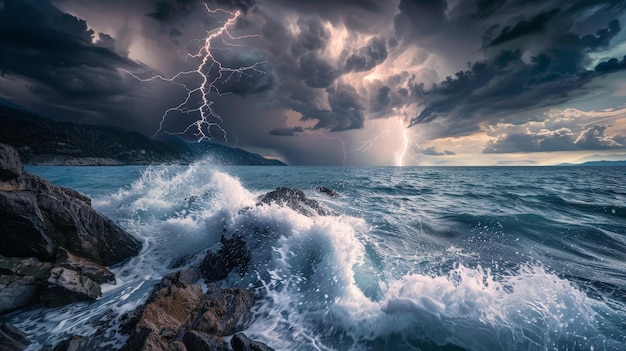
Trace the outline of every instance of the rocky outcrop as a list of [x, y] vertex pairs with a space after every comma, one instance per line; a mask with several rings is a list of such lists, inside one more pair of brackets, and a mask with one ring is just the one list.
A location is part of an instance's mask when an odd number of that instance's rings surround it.
[[231, 340], [231, 345], [234, 351], [276, 351], [264, 343], [252, 340], [243, 333], [236, 333]]
[[331, 211], [325, 208], [316, 201], [312, 199], [307, 198], [302, 190], [283, 187], [276, 188], [276, 190], [269, 192], [262, 196], [257, 205], [275, 203], [282, 206], [286, 206], [291, 208], [297, 212], [307, 216], [322, 215], [320, 216], [332, 215]]
[[142, 244], [110, 220], [96, 212], [91, 206], [89, 198], [73, 190], [54, 186], [44, 179], [24, 172], [16, 152], [10, 147], [2, 145], [0, 152], [2, 161], [0, 165], [0, 206], [0, 255], [11, 257], [35, 257], [43, 261], [54, 261], [61, 247], [103, 265], [115, 264], [139, 253]]
[[76, 271], [62, 267], [56, 267], [52, 269], [48, 278], [48, 287], [40, 295], [40, 299], [46, 306], [53, 307], [62, 306], [70, 303], [98, 298], [102, 295], [100, 286], [92, 280]]
[[122, 351], [138, 350], [165, 351], [184, 350], [188, 351], [203, 350], [228, 350], [227, 344], [221, 337], [239, 332], [246, 326], [252, 316], [251, 311], [255, 298], [254, 293], [248, 289], [238, 288], [221, 289], [214, 283], [207, 284], [207, 291], [203, 294], [198, 281], [200, 277], [198, 268], [188, 268], [165, 276], [155, 288], [144, 306], [137, 311], [131, 334]]
[[225, 239], [225, 233], [223, 233], [221, 241], [222, 247], [216, 252], [209, 251], [204, 258], [200, 265], [200, 269], [202, 276], [207, 283], [218, 281], [227, 277], [230, 272], [236, 268], [240, 274], [244, 274], [249, 267], [250, 261], [250, 252], [248, 251], [246, 242], [241, 236], [236, 235], [229, 239]]
[[55, 346], [52, 351], [80, 351], [88, 349], [88, 344], [89, 340], [85, 337], [75, 335], [68, 338]]
[[92, 208], [90, 199], [74, 190], [55, 186], [45, 180], [24, 171], [17, 152], [11, 147], [0, 143], [0, 314], [35, 303], [42, 302], [49, 306], [58, 306], [78, 301], [91, 300], [102, 296], [99, 284], [115, 282], [115, 275], [103, 266], [118, 263], [140, 252], [141, 244], [109, 219], [99, 214]]
[[0, 326], [0, 350], [5, 351], [21, 351], [25, 349], [30, 343], [27, 339], [25, 334], [21, 331], [12, 325], [7, 323], [2, 323]]

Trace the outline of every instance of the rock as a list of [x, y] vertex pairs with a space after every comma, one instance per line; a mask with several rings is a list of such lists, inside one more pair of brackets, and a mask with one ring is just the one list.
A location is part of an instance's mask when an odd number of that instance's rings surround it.
[[247, 248], [245, 240], [241, 236], [236, 235], [230, 239], [225, 239], [224, 234], [222, 237], [222, 247], [215, 253], [209, 251], [203, 260], [200, 265], [200, 272], [207, 283], [218, 281], [226, 278], [233, 269], [237, 268], [240, 274], [244, 274], [249, 267], [250, 261], [250, 253]]
[[79, 351], [86, 350], [88, 345], [88, 339], [82, 336], [74, 335], [65, 340], [58, 344], [53, 348], [53, 351]]
[[5, 351], [21, 351], [25, 349], [30, 343], [27, 338], [26, 334], [12, 325], [8, 323], [2, 323], [0, 326], [0, 350]]
[[243, 333], [236, 333], [231, 340], [231, 345], [234, 351], [276, 351], [264, 343], [252, 340]]
[[199, 279], [199, 273], [194, 275], [193, 270], [185, 270], [167, 275], [154, 289], [143, 308], [129, 340], [122, 350], [171, 350], [175, 345], [168, 344], [176, 337], [184, 323], [202, 302], [202, 291], [199, 284], [193, 283]]
[[338, 197], [339, 195], [337, 192], [329, 188], [325, 187], [316, 187], [316, 190], [331, 197]]
[[115, 275], [105, 267], [88, 259], [75, 255], [67, 250], [61, 248], [57, 257], [56, 266], [67, 268], [77, 272], [99, 284], [115, 282]]
[[18, 152], [12, 147], [8, 145], [4, 144], [0, 144], [0, 181], [7, 181], [14, 180], [19, 178], [23, 175], [24, 171], [20, 159]]
[[37, 281], [34, 277], [25, 277], [10, 275], [0, 275], [0, 314], [39, 302], [39, 294], [43, 288], [42, 283]]
[[62, 267], [55, 267], [51, 272], [48, 281], [48, 288], [41, 293], [40, 298], [43, 303], [50, 307], [60, 306], [75, 302], [95, 299], [101, 296], [101, 291], [100, 287], [97, 283], [85, 276], [81, 275], [77, 271]]
[[203, 297], [202, 303], [196, 312], [186, 324], [186, 329], [195, 330], [210, 334], [221, 336], [231, 335], [242, 330], [249, 320], [251, 316], [251, 309], [254, 303], [254, 293], [248, 289], [238, 288], [233, 288], [221, 289], [214, 283], [208, 284], [207, 291]]
[[0, 149], [0, 173], [5, 178], [0, 180], [0, 254], [9, 257], [35, 257], [43, 261], [53, 262], [61, 246], [78, 255], [103, 265], [113, 265], [139, 253], [142, 244], [123, 230], [109, 219], [96, 212], [91, 206], [89, 198], [73, 190], [54, 186], [44, 179], [25, 172], [21, 173], [21, 163], [15, 165], [15, 150], [4, 145]]
[[35, 258], [11, 258], [0, 256], [0, 274], [22, 276], [29, 276], [44, 284], [47, 280], [49, 274], [53, 267], [53, 264], [49, 262], [42, 262]]
[[185, 332], [183, 339], [183, 342], [186, 347], [188, 351], [204, 351], [208, 350], [215, 351], [227, 351], [228, 349], [227, 343], [220, 337], [213, 335], [208, 334], [193, 330]]
[[301, 190], [283, 187], [280, 187], [275, 190], [263, 195], [257, 205], [275, 203], [282, 206], [288, 206], [297, 212], [307, 216], [319, 215], [324, 216], [332, 214], [329, 210], [321, 206], [317, 201], [307, 198]]

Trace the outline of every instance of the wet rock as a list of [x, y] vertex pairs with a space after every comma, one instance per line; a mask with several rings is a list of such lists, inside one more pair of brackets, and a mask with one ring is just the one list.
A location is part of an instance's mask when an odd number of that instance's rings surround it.
[[274, 349], [265, 344], [261, 342], [252, 340], [243, 333], [236, 333], [231, 340], [231, 345], [234, 351], [275, 351]]
[[89, 340], [86, 337], [74, 335], [65, 340], [58, 344], [53, 348], [53, 351], [81, 351], [87, 349]]
[[43, 261], [53, 262], [61, 246], [81, 256], [103, 265], [113, 265], [139, 253], [141, 246], [140, 242], [123, 230], [109, 219], [101, 215], [92, 208], [89, 198], [73, 190], [55, 186], [41, 178], [22, 171], [21, 163], [16, 164], [15, 150], [3, 144], [0, 148], [0, 200], [0, 255], [11, 257], [35, 257]]
[[93, 300], [101, 296], [101, 291], [100, 287], [97, 283], [85, 276], [81, 275], [76, 271], [62, 267], [55, 267], [50, 273], [48, 280], [48, 288], [41, 292], [40, 299], [44, 304], [50, 307], [62, 306], [70, 303], [89, 300]]
[[154, 289], [147, 302], [142, 309], [135, 327], [127, 343], [122, 350], [171, 350], [176, 345], [170, 344], [179, 332], [182, 325], [202, 302], [202, 291], [199, 285], [194, 282], [198, 280], [199, 275], [191, 270], [186, 270], [167, 275]]
[[73, 270], [99, 284], [115, 282], [115, 275], [105, 267], [88, 259], [76, 255], [62, 248], [59, 251], [55, 265]]
[[214, 335], [221, 336], [231, 335], [242, 330], [249, 321], [251, 317], [251, 309], [254, 303], [255, 296], [253, 292], [247, 289], [239, 288], [233, 288], [221, 289], [214, 283], [208, 284], [207, 291], [203, 297], [202, 303], [186, 325], [186, 330], [195, 330]]
[[250, 262], [250, 254], [245, 241], [241, 236], [237, 235], [227, 240], [223, 234], [222, 239], [222, 247], [216, 253], [209, 251], [203, 260], [200, 265], [200, 272], [207, 283], [218, 281], [226, 278], [231, 271], [236, 268], [240, 274], [244, 274], [248, 270]]
[[338, 197], [339, 195], [337, 192], [329, 188], [325, 187], [316, 187], [316, 190], [321, 193], [325, 194], [331, 197]]
[[186, 347], [188, 351], [204, 351], [208, 350], [215, 351], [227, 351], [228, 349], [227, 343], [220, 337], [213, 335], [206, 334], [198, 331], [192, 330], [185, 333], [183, 338], [183, 342]]
[[35, 258], [12, 258], [0, 256], [0, 274], [22, 276], [30, 276], [43, 283], [46, 282], [50, 272], [53, 268], [53, 264], [49, 262], [42, 262]]
[[16, 309], [37, 303], [39, 302], [39, 294], [43, 288], [42, 283], [33, 277], [26, 277], [11, 275], [0, 275], [0, 314]]
[[263, 195], [257, 205], [275, 203], [282, 206], [288, 206], [297, 212], [307, 216], [321, 215], [324, 216], [332, 214], [329, 210], [321, 206], [317, 201], [307, 198], [302, 190], [283, 187], [280, 187], [275, 190]]
[[27, 338], [26, 334], [14, 326], [8, 323], [2, 323], [0, 326], [0, 350], [5, 351], [21, 351], [25, 349], [30, 343]]

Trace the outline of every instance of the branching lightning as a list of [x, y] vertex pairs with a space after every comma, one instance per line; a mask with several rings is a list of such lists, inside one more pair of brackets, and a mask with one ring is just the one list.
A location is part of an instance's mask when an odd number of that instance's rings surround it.
[[[180, 103], [167, 109], [162, 116], [158, 128], [153, 137], [165, 132], [165, 123], [168, 116], [173, 112], [177, 112], [185, 114], [193, 114], [197, 113], [199, 117], [180, 132], [166, 132], [173, 134], [185, 134], [192, 130], [199, 142], [206, 139], [214, 139], [211, 129], [217, 129], [226, 141], [228, 135], [222, 125], [224, 120], [213, 107], [214, 101], [209, 98], [211, 93], [221, 96], [228, 93], [222, 93], [218, 87], [220, 83], [225, 84], [236, 74], [250, 77], [253, 72], [264, 74], [266, 73], [258, 68], [267, 62], [257, 62], [251, 65], [233, 68], [225, 66], [213, 55], [212, 50], [217, 49], [211, 46], [214, 40], [219, 39], [224, 46], [232, 48], [242, 46], [236, 42], [247, 38], [258, 37], [258, 35], [250, 35], [234, 36], [230, 31], [242, 14], [239, 10], [233, 12], [222, 9], [212, 9], [205, 3], [204, 6], [209, 14], [223, 13], [227, 15], [226, 21], [219, 27], [207, 32], [206, 38], [199, 40], [202, 44], [195, 53], [187, 53], [187, 59], [198, 60], [198, 66], [191, 70], [179, 72], [170, 77], [159, 75], [154, 75], [148, 78], [142, 78], [130, 72], [124, 71], [139, 81], [146, 82], [159, 80], [177, 85], [186, 90], [186, 96]], [[200, 78], [200, 83], [192, 85], [182, 82], [181, 79], [195, 76]], [[199, 101], [192, 101], [196, 95], [199, 95]]]

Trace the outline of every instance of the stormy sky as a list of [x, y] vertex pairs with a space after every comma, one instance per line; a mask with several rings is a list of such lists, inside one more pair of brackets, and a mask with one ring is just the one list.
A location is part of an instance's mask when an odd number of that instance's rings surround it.
[[150, 134], [186, 132], [185, 137], [194, 141], [195, 128], [186, 129], [205, 115], [204, 133], [218, 140], [297, 165], [540, 165], [603, 158], [626, 158], [626, 19], [626, 2], [613, 0], [595, 1], [463, 0], [224, 0], [203, 2], [198, 0], [0, 0], [0, 97], [59, 120], [95, 124], [112, 124]]

